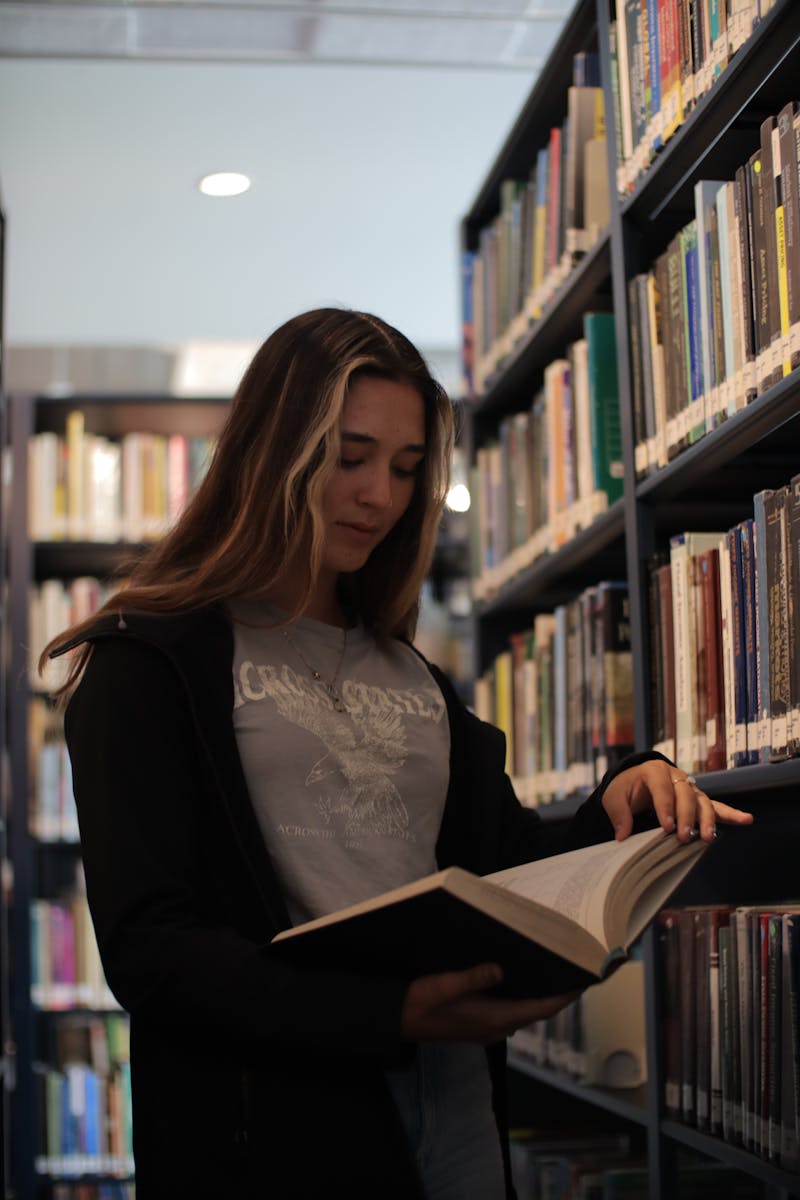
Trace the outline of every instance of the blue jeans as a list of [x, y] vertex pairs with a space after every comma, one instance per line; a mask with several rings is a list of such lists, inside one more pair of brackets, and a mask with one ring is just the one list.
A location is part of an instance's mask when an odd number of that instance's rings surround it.
[[505, 1183], [499, 1136], [492, 1109], [490, 1081], [485, 1051], [477, 1044], [443, 1043], [420, 1043], [413, 1065], [406, 1069], [387, 1073], [386, 1077], [407, 1133], [423, 1183], [427, 1200], [505, 1200]]

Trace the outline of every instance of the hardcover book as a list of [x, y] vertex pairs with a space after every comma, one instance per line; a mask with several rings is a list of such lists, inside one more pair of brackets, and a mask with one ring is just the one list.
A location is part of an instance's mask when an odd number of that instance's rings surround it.
[[546, 996], [584, 987], [603, 978], [628, 957], [630, 948], [709, 846], [701, 841], [682, 843], [672, 834], [656, 829], [633, 835], [622, 842], [610, 841], [480, 877], [454, 866], [334, 913], [281, 932], [272, 939], [272, 949], [288, 961], [311, 967], [324, 967], [411, 978], [434, 972], [463, 969], [481, 962], [498, 962], [504, 970], [503, 991], [513, 995]]

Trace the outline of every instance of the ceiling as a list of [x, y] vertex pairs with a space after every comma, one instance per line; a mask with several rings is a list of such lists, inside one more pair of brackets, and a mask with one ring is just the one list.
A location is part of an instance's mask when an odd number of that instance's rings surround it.
[[[8, 346], [107, 346], [172, 347], [190, 343], [251, 345], [294, 312], [328, 302], [374, 310], [399, 326], [429, 353], [452, 357], [458, 341], [458, 228], [573, 4], [563, 0], [364, 0], [360, 3], [299, 0], [295, 3], [161, 0], [73, 4], [0, 2], [0, 193], [7, 220], [5, 333]], [[241, 170], [253, 179], [248, 193], [228, 200], [201, 196], [195, 183], [210, 170]]]

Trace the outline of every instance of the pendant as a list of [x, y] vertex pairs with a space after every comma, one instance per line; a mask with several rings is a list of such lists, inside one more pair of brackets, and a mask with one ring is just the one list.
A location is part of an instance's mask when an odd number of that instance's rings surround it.
[[339, 696], [332, 697], [333, 701], [333, 706], [336, 711], [341, 713], [346, 711], [346, 707]]

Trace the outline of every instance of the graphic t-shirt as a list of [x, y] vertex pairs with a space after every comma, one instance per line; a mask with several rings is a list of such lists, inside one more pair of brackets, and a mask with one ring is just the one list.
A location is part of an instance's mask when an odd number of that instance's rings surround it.
[[[296, 619], [285, 631], [262, 627], [281, 619], [280, 611], [262, 602], [240, 601], [230, 607], [234, 622], [234, 730], [251, 799], [295, 924], [362, 900], [436, 870], [435, 848], [448, 786], [450, 738], [444, 698], [429, 671], [413, 650], [399, 641], [379, 642], [361, 625], [346, 631], [308, 618]], [[335, 677], [335, 690], [346, 708], [339, 712], [325, 685]]]

